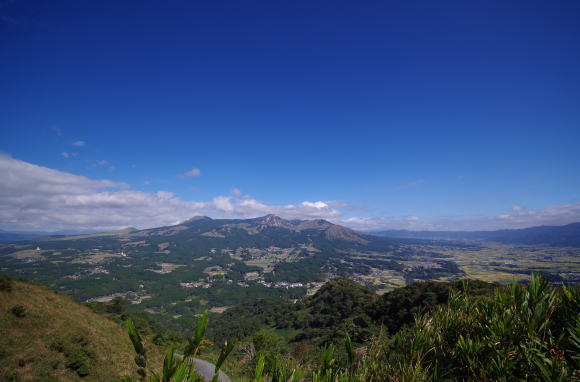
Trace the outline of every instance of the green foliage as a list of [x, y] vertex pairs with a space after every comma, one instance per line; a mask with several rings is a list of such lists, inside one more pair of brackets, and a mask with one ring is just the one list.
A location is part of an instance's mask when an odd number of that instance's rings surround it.
[[106, 305], [105, 310], [107, 313], [116, 314], [122, 313], [124, 311], [124, 307], [126, 303], [125, 299], [122, 297], [115, 297], [110, 303]]
[[580, 293], [578, 288], [564, 288], [560, 291], [550, 288], [545, 280], [534, 276], [528, 286], [513, 284], [504, 291], [497, 290], [493, 296], [474, 298], [465, 293], [456, 292], [450, 298], [446, 306], [436, 308], [430, 315], [416, 316], [414, 325], [398, 333], [389, 344], [384, 347], [384, 355], [366, 361], [376, 369], [376, 363], [387, 365], [386, 371], [394, 380], [412, 377], [422, 380], [498, 380], [506, 381], [527, 380], [560, 381], [571, 380], [573, 371], [579, 368], [578, 358], [580, 349], [572, 334], [578, 332], [580, 307]]
[[378, 324], [386, 327], [388, 331], [392, 334], [396, 333], [404, 326], [412, 324], [416, 315], [426, 313], [432, 310], [437, 306], [447, 303], [450, 295], [451, 291], [456, 290], [463, 291], [471, 296], [491, 294], [499, 286], [497, 285], [475, 280], [465, 280], [451, 283], [437, 282], [424, 282], [414, 283], [385, 294], [379, 299], [374, 307], [370, 310], [370, 314], [374, 321]]
[[[462, 291], [467, 288], [470, 296], [490, 294], [498, 285], [474, 280], [450, 283], [436, 282], [421, 282], [397, 289], [380, 297], [370, 290], [348, 279], [337, 278], [326, 283], [317, 293], [294, 304], [287, 302], [265, 299], [251, 300], [230, 309], [222, 314], [211, 316], [215, 326], [208, 328], [209, 338], [219, 342], [231, 338], [243, 339], [251, 337], [263, 329], [274, 329], [285, 333], [291, 342], [312, 344], [318, 346], [333, 342], [337, 343], [346, 336], [350, 337], [353, 343], [364, 343], [384, 325], [392, 335], [402, 327], [413, 323], [415, 315], [430, 311], [437, 306], [447, 302], [451, 290], [456, 289]], [[266, 368], [271, 358], [267, 356]]]
[[13, 281], [11, 277], [7, 275], [0, 275], [0, 291], [3, 292], [11, 292], [13, 287]]
[[[204, 378], [197, 374], [193, 367], [192, 359], [199, 351], [204, 340], [205, 331], [208, 323], [208, 314], [207, 310], [198, 320], [193, 337], [189, 339], [186, 348], [178, 362], [173, 346], [170, 346], [166, 353], [163, 363], [162, 375], [152, 372], [149, 378], [149, 382], [204, 382]], [[127, 331], [137, 353], [136, 362], [140, 368], [139, 373], [144, 381], [146, 376], [146, 355], [142, 344], [140, 335], [131, 321], [127, 321]], [[215, 375], [211, 382], [217, 382], [221, 366], [232, 351], [235, 345], [226, 342], [222, 348], [215, 366]], [[120, 380], [123, 382], [131, 382], [130, 377], [125, 376]], [[137, 362], [137, 360], [143, 360], [143, 362]]]
[[[301, 324], [331, 323], [336, 329], [317, 358], [305, 353], [292, 352], [280, 329], [275, 326], [285, 314], [278, 315], [269, 328], [259, 328], [251, 337], [254, 354], [247, 362], [248, 377], [257, 382], [296, 382], [415, 381], [562, 381], [577, 380], [580, 367], [580, 287], [553, 288], [542, 278], [533, 276], [529, 285], [514, 284], [499, 288], [484, 283], [464, 282], [442, 285], [438, 283], [423, 283], [401, 289], [380, 297], [353, 283], [338, 279], [323, 288], [315, 295], [300, 303], [271, 308], [276, 312], [285, 310], [287, 322], [301, 318]], [[199, 355], [210, 320], [207, 312], [200, 316], [183, 353], [176, 352], [174, 346], [168, 349], [161, 370], [153, 373], [143, 343], [144, 336], [130, 319], [127, 323], [127, 331], [137, 356], [135, 360], [143, 380], [154, 382], [183, 382], [202, 381], [190, 362], [190, 356]], [[52, 342], [51, 348], [64, 356], [66, 366], [80, 377], [94, 374], [95, 354], [84, 332], [74, 335], [63, 335]], [[368, 329], [372, 335], [363, 342], [356, 341], [353, 318], [365, 315], [371, 320]], [[377, 323], [398, 311], [404, 310], [403, 322], [411, 314], [413, 323], [400, 327], [385, 325], [385, 336]], [[235, 351], [235, 345], [229, 341], [214, 354], [216, 376]], [[27, 358], [21, 358], [21, 368], [27, 364]]]
[[262, 358], [264, 362], [263, 369], [267, 372], [271, 372], [280, 368], [281, 358], [285, 358], [288, 353], [289, 347], [285, 338], [276, 333], [272, 328], [263, 328], [256, 332], [250, 339], [249, 347], [253, 350], [254, 356], [253, 354], [250, 366]]
[[10, 311], [15, 316], [19, 318], [25, 317], [26, 315], [26, 310], [24, 306], [20, 305], [15, 305], [17, 306], [13, 306]]
[[[353, 337], [356, 342], [362, 342], [373, 333], [373, 323], [369, 314], [378, 297], [374, 292], [348, 279], [334, 279], [324, 285], [315, 295], [305, 299], [303, 303], [297, 306], [298, 310], [288, 320], [294, 329], [300, 330], [293, 340], [298, 341], [307, 341], [317, 344], [324, 344], [332, 342], [349, 334]], [[278, 326], [283, 327], [282, 323]]]
[[[346, 364], [340, 364], [332, 345], [324, 348], [320, 363], [311, 372], [309, 380], [314, 382], [365, 381], [516, 381], [524, 380], [551, 381], [579, 380], [580, 352], [580, 289], [568, 287], [557, 289], [550, 288], [545, 280], [534, 276], [528, 286], [513, 283], [509, 288], [495, 291], [494, 295], [474, 297], [469, 294], [469, 285], [464, 285], [461, 291], [453, 291], [446, 305], [434, 308], [430, 314], [416, 315], [414, 324], [401, 330], [390, 340], [380, 335], [367, 344], [364, 356], [357, 360], [347, 337], [345, 344], [348, 360]], [[263, 369], [263, 358], [258, 363], [257, 371]]]
[[347, 356], [348, 363], [346, 364], [349, 366], [354, 365], [356, 355], [354, 349], [350, 336], [346, 335], [344, 342], [345, 346], [345, 349]]
[[265, 361], [265, 357], [262, 355], [258, 360], [257, 364], [256, 365], [254, 376], [254, 381], [257, 382], [263, 382], [266, 380], [266, 376], [264, 375]]
[[286, 342], [284, 338], [277, 334], [271, 329], [265, 328], [260, 330], [251, 337], [251, 340], [257, 352], [269, 352], [280, 353], [286, 351]]
[[168, 350], [164, 359], [163, 366], [163, 375], [165, 379], [170, 379], [174, 374], [177, 370], [178, 366], [176, 363], [174, 356], [174, 350], [173, 346], [170, 346]]
[[[205, 382], [205, 380], [194, 371], [188, 362], [188, 358], [183, 358], [179, 363], [176, 359], [173, 347], [170, 347], [167, 352], [164, 360], [162, 374], [160, 375], [153, 371], [148, 380], [150, 382]], [[121, 379], [121, 382], [132, 382], [129, 377], [126, 376]]]
[[79, 377], [84, 377], [90, 374], [92, 360], [95, 358], [95, 354], [91, 348], [88, 340], [81, 334], [69, 338], [57, 340], [51, 344], [51, 349], [63, 353], [66, 359], [65, 366], [70, 369], [76, 372]]
[[[221, 314], [216, 314], [211, 316], [212, 324], [207, 328], [208, 338], [219, 343], [232, 338], [244, 339], [251, 336], [262, 328], [276, 326], [281, 322], [290, 319], [289, 313], [294, 308], [292, 304], [282, 301], [278, 301], [271, 299], [254, 299], [244, 302], [229, 309]], [[283, 326], [289, 326], [289, 323]]]
[[304, 370], [300, 365], [296, 366], [291, 363], [289, 359], [285, 359], [281, 356], [277, 356], [274, 360], [274, 362], [270, 368], [269, 376], [268, 380], [272, 382], [295, 382], [302, 381], [306, 374]]
[[206, 310], [200, 318], [199, 316], [193, 338], [187, 338], [188, 344], [184, 352], [184, 357], [192, 357], [196, 355], [200, 349], [202, 342], [204, 338], [208, 322], [208, 311]]
[[223, 347], [221, 349], [220, 354], [217, 361], [215, 365], [214, 377], [212, 378], [212, 382], [217, 382], [219, 377], [220, 369], [223, 364], [225, 360], [230, 354], [234, 348], [234, 343], [230, 342], [231, 343], [225, 342]]
[[136, 364], [139, 368], [137, 373], [141, 376], [142, 380], [145, 380], [146, 375], [147, 357], [146, 350], [143, 345], [141, 337], [139, 333], [131, 320], [128, 320], [126, 324], [128, 334], [133, 346], [136, 353], [136, 356], [134, 360]]

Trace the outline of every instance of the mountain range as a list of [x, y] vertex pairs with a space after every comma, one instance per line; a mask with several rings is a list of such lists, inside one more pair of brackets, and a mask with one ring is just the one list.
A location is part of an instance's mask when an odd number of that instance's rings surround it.
[[204, 216], [196, 216], [178, 225], [141, 230], [130, 229], [119, 231], [115, 234], [120, 234], [137, 237], [174, 236], [187, 236], [191, 237], [198, 236], [219, 238], [223, 239], [238, 236], [262, 236], [273, 241], [280, 240], [280, 234], [285, 234], [285, 240], [311, 241], [316, 240], [322, 240], [330, 242], [343, 242], [359, 244], [368, 244], [373, 238], [345, 227], [333, 224], [325, 220], [287, 220], [271, 214], [262, 217], [247, 219], [214, 219]]
[[421, 231], [399, 230], [389, 230], [370, 232], [371, 234], [386, 237], [395, 238], [416, 239], [439, 240], [460, 240], [483, 241], [495, 242], [508, 244], [545, 245], [563, 247], [580, 247], [580, 223], [573, 223], [568, 225], [558, 226], [542, 226], [519, 229], [488, 231]]
[[561, 226], [541, 226], [519, 229], [484, 231], [434, 231], [388, 230], [360, 232], [321, 219], [313, 220], [287, 220], [271, 214], [266, 216], [249, 219], [215, 219], [205, 216], [196, 216], [177, 225], [139, 230], [134, 228], [98, 233], [91, 233], [76, 231], [47, 232], [37, 231], [18, 231], [0, 230], [0, 242], [11, 242], [31, 240], [44, 240], [70, 238], [77, 236], [78, 238], [103, 236], [120, 237], [147, 237], [185, 235], [225, 238], [234, 235], [243, 231], [250, 235], [263, 234], [270, 237], [285, 231], [294, 239], [303, 239], [303, 234], [312, 237], [314, 233], [323, 234], [318, 237], [330, 241], [335, 240], [366, 245], [373, 241], [375, 236], [397, 239], [406, 239], [480, 241], [485, 241], [509, 244], [518, 244], [580, 247], [580, 222]]

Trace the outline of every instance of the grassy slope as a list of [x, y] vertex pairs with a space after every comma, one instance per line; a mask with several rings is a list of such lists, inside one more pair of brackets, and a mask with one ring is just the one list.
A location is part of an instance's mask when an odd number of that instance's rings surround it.
[[[65, 352], [59, 352], [53, 344], [58, 343], [73, 344], [64, 346], [74, 350], [85, 350], [94, 356], [87, 358], [88, 374], [82, 381], [109, 381], [125, 374], [135, 376], [134, 351], [124, 328], [112, 321], [91, 311], [87, 308], [72, 301], [68, 297], [54, 292], [44, 287], [15, 281], [12, 292], [0, 292], [0, 381], [6, 380], [15, 372], [19, 380], [50, 381], [76, 381], [81, 380], [77, 372], [66, 366], [73, 356], [65, 356]], [[150, 363], [157, 369], [160, 364], [160, 355], [157, 349], [149, 345]], [[22, 305], [26, 310], [25, 317], [16, 317], [10, 310], [16, 305]], [[82, 345], [77, 344], [79, 338], [83, 338]]]

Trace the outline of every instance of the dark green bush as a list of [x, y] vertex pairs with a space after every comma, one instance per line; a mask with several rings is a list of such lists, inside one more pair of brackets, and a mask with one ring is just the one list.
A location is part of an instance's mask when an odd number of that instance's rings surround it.
[[11, 292], [13, 288], [13, 281], [11, 277], [7, 275], [0, 275], [0, 291], [9, 292]]
[[63, 353], [66, 359], [65, 364], [66, 367], [76, 372], [81, 377], [89, 375], [90, 371], [91, 361], [95, 356], [94, 352], [90, 349], [89, 342], [83, 335], [78, 335], [67, 339], [60, 339], [53, 342], [50, 347], [53, 350]]
[[16, 305], [11, 308], [11, 313], [15, 316], [21, 318], [26, 316], [26, 308], [21, 305]]
[[110, 303], [105, 305], [105, 312], [115, 314], [119, 314], [123, 312], [124, 311], [124, 307], [126, 304], [125, 298], [121, 297], [115, 297]]

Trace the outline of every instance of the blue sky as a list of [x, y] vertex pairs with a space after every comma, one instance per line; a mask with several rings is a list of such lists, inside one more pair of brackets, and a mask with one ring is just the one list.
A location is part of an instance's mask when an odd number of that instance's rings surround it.
[[[580, 219], [580, 3], [521, 1], [382, 1], [378, 2], [310, 1], [227, 2], [221, 1], [132, 1], [98, 2], [17, 0], [0, 2], [0, 148], [4, 183], [0, 198], [0, 229], [38, 229], [107, 228], [169, 224], [190, 213], [247, 217], [273, 212], [291, 218], [321, 217], [360, 229], [402, 228], [419, 229], [490, 229], [566, 223]], [[59, 182], [60, 188], [42, 187], [47, 182]], [[73, 184], [80, 188], [72, 194], [65, 191]], [[195, 168], [194, 176], [181, 176]], [[138, 213], [149, 209], [146, 218]]]

